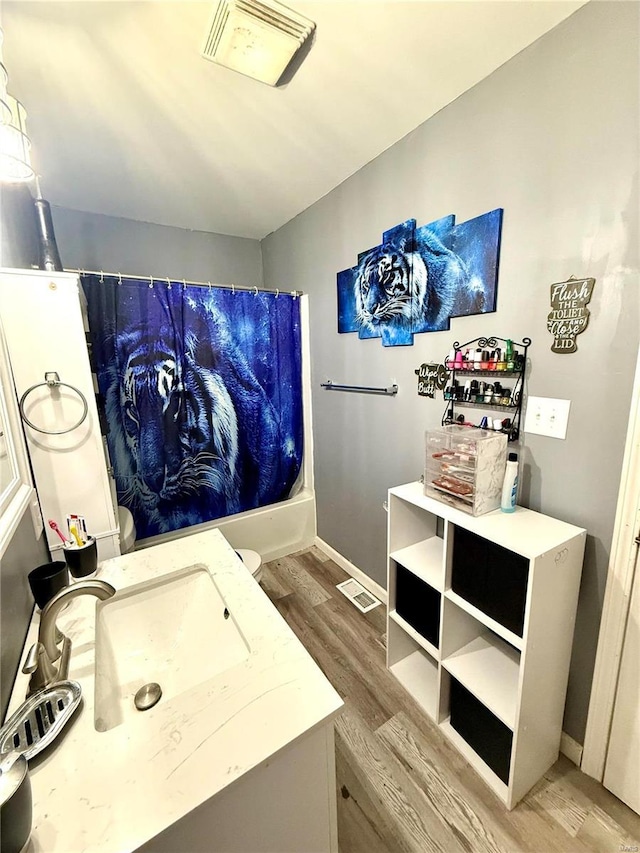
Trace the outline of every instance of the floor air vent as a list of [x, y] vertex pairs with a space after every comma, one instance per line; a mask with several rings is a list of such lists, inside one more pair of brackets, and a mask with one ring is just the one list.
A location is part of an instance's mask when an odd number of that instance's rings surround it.
[[348, 579], [347, 581], [337, 584], [337, 589], [341, 591], [361, 612], [366, 613], [382, 603], [368, 591], [358, 582], [352, 579]]

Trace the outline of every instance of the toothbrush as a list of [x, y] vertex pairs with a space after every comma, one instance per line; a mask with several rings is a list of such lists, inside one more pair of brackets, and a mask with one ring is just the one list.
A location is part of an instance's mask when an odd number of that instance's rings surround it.
[[50, 528], [54, 530], [66, 546], [68, 544], [67, 540], [62, 533], [59, 527], [55, 521], [49, 518], [48, 523]]
[[83, 541], [83, 545], [87, 543], [89, 537], [87, 531], [86, 522], [84, 516], [78, 516], [78, 523], [82, 540]]
[[84, 543], [81, 537], [81, 531], [79, 517], [77, 514], [69, 514], [67, 517], [67, 525], [70, 537], [76, 540], [80, 548]]
[[71, 525], [70, 530], [71, 534], [75, 540], [76, 543], [79, 548], [81, 548], [83, 544], [79, 536], [75, 525]]

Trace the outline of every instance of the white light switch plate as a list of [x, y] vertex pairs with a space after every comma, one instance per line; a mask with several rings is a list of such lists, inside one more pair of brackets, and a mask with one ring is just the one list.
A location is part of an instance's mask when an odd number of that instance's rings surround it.
[[524, 428], [525, 433], [537, 434], [565, 440], [566, 436], [571, 401], [562, 399], [535, 397], [531, 396], [527, 398]]

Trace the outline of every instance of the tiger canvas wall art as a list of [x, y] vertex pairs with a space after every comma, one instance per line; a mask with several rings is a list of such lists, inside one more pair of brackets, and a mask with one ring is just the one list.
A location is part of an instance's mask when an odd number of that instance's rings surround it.
[[357, 265], [337, 274], [338, 308], [338, 333], [357, 332], [360, 338], [381, 338], [384, 346], [412, 345], [414, 333], [445, 330], [449, 329], [451, 317], [495, 311], [502, 214], [502, 209], [497, 209], [456, 226], [453, 214], [416, 229], [416, 220], [408, 220], [385, 232], [381, 244], [360, 254]]

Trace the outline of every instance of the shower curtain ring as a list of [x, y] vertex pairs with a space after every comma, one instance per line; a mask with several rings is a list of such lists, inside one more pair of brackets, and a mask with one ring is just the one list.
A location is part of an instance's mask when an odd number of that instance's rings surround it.
[[209, 292], [211, 292], [212, 288], [212, 285], [210, 281], [208, 283]]
[[186, 289], [186, 281], [183, 277], [183, 291], [187, 290]]
[[231, 286], [232, 288], [232, 295], [235, 296], [235, 285], [233, 282]]
[[149, 287], [151, 289], [153, 289], [153, 278], [154, 277], [150, 276], [150, 280]]
[[258, 294], [258, 290], [257, 286], [254, 286], [254, 296], [257, 296]]
[[276, 298], [280, 297], [279, 296], [279, 288], [276, 288]]
[[122, 285], [122, 277], [121, 273], [118, 273], [118, 284], [121, 285]]
[[171, 290], [171, 282], [169, 277], [167, 277], [168, 290]]
[[100, 280], [99, 278], [100, 283], [104, 283], [104, 275], [102, 270], [101, 269], [100, 276]]

